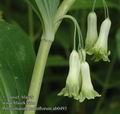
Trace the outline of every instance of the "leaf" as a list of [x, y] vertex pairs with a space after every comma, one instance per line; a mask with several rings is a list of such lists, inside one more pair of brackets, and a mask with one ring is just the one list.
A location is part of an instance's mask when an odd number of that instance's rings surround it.
[[[31, 78], [33, 68], [35, 59], [35, 55], [31, 42], [30, 42], [28, 37], [20, 28], [9, 24], [3, 21], [0, 21], [0, 102], [0, 108], [4, 108], [4, 106], [7, 108], [11, 108], [9, 107], [16, 108], [14, 107], [19, 108], [24, 106], [24, 103], [23, 105], [11, 104], [2, 104], [3, 101], [8, 101], [12, 102], [15, 101], [20, 102], [25, 101], [25, 100], [21, 98], [15, 99], [10, 98], [10, 97], [23, 96], [27, 96], [27, 94]], [[22, 111], [4, 110], [0, 110], [0, 113], [3, 114], [20, 114], [24, 113]]]
[[[93, 3], [94, 0], [90, 1], [92, 0], [76, 0], [76, 1], [72, 8], [70, 9], [73, 10], [84, 9], [88, 8], [92, 9]], [[116, 9], [120, 10], [119, 4], [116, 4], [118, 3], [111, 1], [113, 0], [106, 0], [108, 7], [118, 8]], [[102, 0], [96, 0], [96, 4], [95, 7], [98, 8], [103, 8], [104, 6]]]
[[50, 55], [48, 58], [47, 66], [53, 66], [51, 67], [60, 66], [67, 66], [68, 65], [68, 61], [63, 58], [63, 57], [58, 55], [54, 56]]

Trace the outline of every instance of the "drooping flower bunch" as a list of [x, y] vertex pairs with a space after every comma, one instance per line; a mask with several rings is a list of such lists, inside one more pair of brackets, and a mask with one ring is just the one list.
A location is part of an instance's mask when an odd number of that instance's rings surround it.
[[69, 60], [69, 70], [68, 75], [66, 81], [66, 85], [61, 91], [58, 95], [61, 95], [71, 97], [80, 102], [83, 102], [86, 98], [89, 99], [93, 99], [96, 97], [100, 97], [101, 95], [96, 91], [95, 91], [93, 86], [92, 83], [90, 75], [90, 68], [88, 63], [86, 60], [86, 54], [93, 55], [93, 59], [96, 61], [103, 59], [103, 61], [110, 61], [108, 57], [110, 55], [110, 51], [108, 51], [108, 37], [111, 25], [111, 23], [108, 12], [108, 8], [106, 6], [106, 11], [105, 11], [107, 15], [105, 19], [102, 23], [100, 29], [99, 35], [98, 36], [97, 27], [97, 16], [93, 9], [93, 11], [89, 13], [87, 23], [87, 31], [85, 43], [85, 48], [83, 45], [81, 41], [83, 41], [82, 38], [81, 32], [79, 27], [77, 25], [79, 39], [78, 50], [76, 50], [75, 45], [76, 47], [75, 38], [74, 41], [74, 48], [70, 55]]
[[110, 51], [108, 51], [108, 37], [111, 25], [111, 21], [108, 16], [102, 23], [100, 29], [99, 35], [98, 37], [97, 28], [97, 18], [95, 12], [91, 12], [88, 16], [88, 28], [87, 35], [86, 39], [85, 48], [88, 54], [92, 55], [93, 53], [95, 61], [100, 61], [98, 60], [103, 59], [103, 61], [110, 61], [108, 57], [109, 54], [110, 56]]
[[66, 81], [66, 85], [58, 95], [62, 95], [70, 97], [74, 97], [73, 98], [80, 101], [81, 102], [85, 100], [85, 98], [90, 99], [94, 99], [94, 97], [98, 97], [100, 96], [94, 89], [91, 81], [90, 72], [89, 64], [87, 63], [85, 59], [86, 53], [84, 49], [80, 49], [82, 50], [78, 50], [80, 51], [78, 52], [75, 50], [72, 51], [70, 55], [69, 64], [70, 68], [69, 66], [69, 71], [68, 76]]

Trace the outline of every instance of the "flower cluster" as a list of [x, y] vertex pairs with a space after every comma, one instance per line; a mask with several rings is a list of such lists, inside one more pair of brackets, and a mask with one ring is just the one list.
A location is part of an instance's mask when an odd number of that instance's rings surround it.
[[104, 21], [103, 21], [101, 25], [100, 30], [99, 36], [96, 34], [98, 34], [97, 31], [97, 20], [95, 12], [91, 12], [88, 17], [88, 27], [86, 39], [85, 48], [88, 54], [91, 55], [93, 54], [94, 56], [92, 57], [96, 60], [94, 61], [99, 61], [101, 59], [105, 60], [103, 61], [108, 61], [108, 62], [110, 61], [108, 57], [110, 55], [110, 51], [108, 51], [108, 37], [111, 25], [111, 22], [108, 16]]
[[69, 66], [70, 66], [69, 69], [68, 77], [67, 77], [65, 89], [64, 87], [58, 95], [69, 96], [67, 97], [72, 97], [77, 100], [79, 100], [79, 102], [83, 102], [85, 99], [85, 98], [90, 99], [94, 99], [96, 97], [100, 97], [100, 95], [94, 90], [91, 80], [90, 75], [90, 71], [89, 64], [85, 61], [85, 57], [86, 55], [85, 50], [81, 49], [78, 53], [76, 50], [73, 50], [71, 54], [70, 53]]
[[[108, 57], [110, 55], [110, 51], [108, 51], [108, 37], [111, 25], [111, 20], [110, 22], [109, 16], [107, 16], [101, 25], [99, 34], [98, 35], [97, 28], [97, 16], [95, 12], [93, 11], [89, 13], [87, 23], [88, 24], [87, 29], [88, 27], [87, 31], [85, 43], [85, 47], [81, 47], [77, 49], [79, 50], [77, 52], [75, 47], [70, 55], [69, 62], [69, 72], [66, 81], [66, 85], [61, 91], [58, 95], [61, 95], [71, 97], [80, 102], [83, 102], [86, 98], [89, 99], [93, 99], [96, 97], [100, 97], [99, 93], [96, 91], [95, 91], [93, 86], [92, 83], [90, 75], [90, 69], [89, 65], [86, 60], [86, 54], [93, 55], [93, 59], [96, 61], [103, 59], [103, 61], [110, 61]], [[81, 45], [82, 46], [82, 42], [80, 45], [80, 37], [79, 38], [79, 46]], [[76, 44], [75, 41], [74, 44]], [[80, 30], [79, 27], [78, 29]], [[78, 32], [80, 32], [79, 30]]]

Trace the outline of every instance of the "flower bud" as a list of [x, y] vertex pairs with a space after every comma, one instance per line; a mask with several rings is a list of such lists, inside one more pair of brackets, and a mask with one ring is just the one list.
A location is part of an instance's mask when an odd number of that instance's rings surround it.
[[108, 51], [108, 37], [111, 25], [111, 22], [109, 18], [107, 18], [102, 22], [100, 30], [99, 37], [91, 52], [94, 54], [94, 57], [96, 61], [100, 61], [98, 60], [103, 59], [105, 61], [110, 61], [108, 57], [110, 55], [110, 51]]
[[85, 44], [85, 49], [86, 49], [88, 54], [90, 54], [89, 50], [93, 47], [96, 42], [98, 37], [97, 28], [97, 17], [95, 12], [91, 12], [90, 14], [89, 12], [88, 19], [87, 28], [87, 32]]
[[69, 72], [67, 77], [65, 89], [64, 87], [62, 90], [58, 95], [61, 95], [70, 97], [74, 97], [74, 99], [77, 99], [79, 94], [80, 87], [80, 83], [81, 83], [79, 75], [80, 73], [80, 66], [79, 53], [78, 55], [77, 51], [73, 50], [71, 54], [70, 53], [69, 66]]
[[89, 64], [86, 62], [82, 62], [81, 65], [81, 72], [82, 84], [81, 91], [79, 97], [79, 101], [82, 102], [86, 99], [84, 98], [90, 99], [94, 99], [96, 97], [100, 97], [100, 94], [99, 96], [98, 92], [95, 91], [92, 84], [90, 75], [90, 71]]

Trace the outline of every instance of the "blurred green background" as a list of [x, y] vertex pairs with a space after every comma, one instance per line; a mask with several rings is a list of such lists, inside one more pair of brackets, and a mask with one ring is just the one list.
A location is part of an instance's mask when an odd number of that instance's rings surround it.
[[[109, 63], [101, 61], [97, 63], [93, 62], [88, 55], [87, 60], [88, 61], [91, 69], [91, 76], [94, 87], [102, 96], [101, 98], [97, 98], [94, 100], [86, 100], [82, 103], [66, 97], [60, 97], [56, 94], [64, 87], [68, 71], [68, 61], [69, 55], [73, 47], [73, 23], [67, 20], [64, 20], [59, 29], [56, 35], [56, 37], [51, 49], [48, 60], [44, 78], [40, 97], [38, 106], [45, 107], [62, 107], [62, 106], [66, 109], [62, 111], [41, 111], [42, 114], [52, 113], [57, 114], [120, 114], [120, 58], [120, 0], [106, 0], [109, 7], [110, 18], [112, 22], [112, 25], [109, 37], [109, 48], [111, 51], [110, 60], [112, 61]], [[37, 53], [38, 48], [40, 41], [40, 37], [42, 33], [41, 23], [36, 15], [28, 5], [25, 0], [0, 0], [0, 18], [2, 18], [10, 23], [19, 25], [29, 36], [32, 40], [35, 51]], [[76, 18], [80, 25], [85, 40], [86, 32], [87, 15], [91, 11], [93, 0], [76, 0], [75, 4], [74, 4], [69, 12], [72, 15]], [[98, 18], [98, 32], [101, 23], [104, 19], [104, 11], [103, 7], [102, 0], [97, 0], [96, 7], [95, 11], [96, 11]]]

